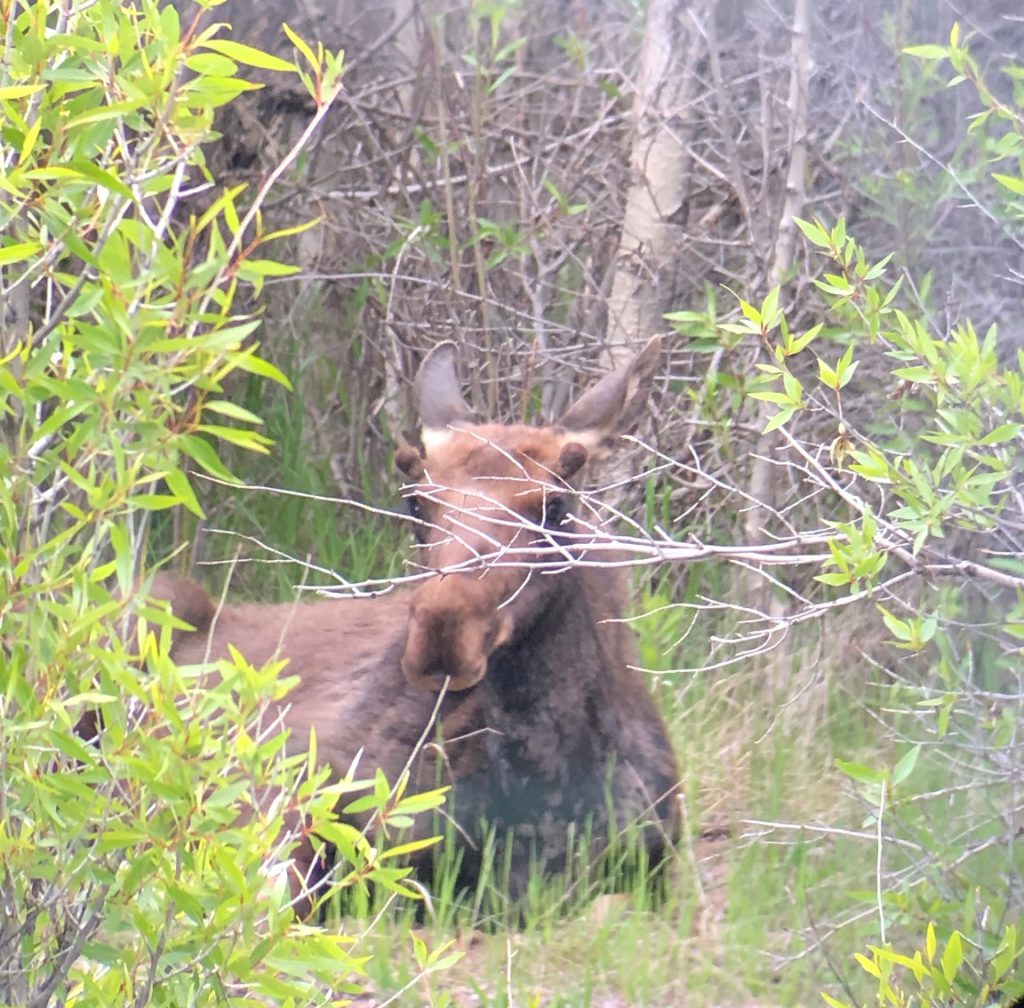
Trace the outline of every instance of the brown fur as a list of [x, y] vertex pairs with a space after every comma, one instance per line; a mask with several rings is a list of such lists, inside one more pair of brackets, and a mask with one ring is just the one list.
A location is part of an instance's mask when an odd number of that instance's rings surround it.
[[[631, 823], [645, 823], [644, 840], [653, 859], [659, 860], [678, 835], [677, 768], [664, 725], [636, 670], [632, 634], [618, 619], [625, 613], [627, 582], [623, 571], [570, 566], [550, 547], [553, 540], [577, 555], [585, 551], [570, 535], [586, 531], [576, 519], [561, 519], [555, 497], [570, 505], [573, 479], [601, 441], [615, 435], [623, 412], [636, 409], [636, 385], [652, 368], [649, 349], [625, 370], [609, 376], [565, 414], [572, 427], [467, 426], [465, 405], [451, 397], [457, 387], [450, 350], [444, 345], [425, 362], [418, 385], [421, 415], [431, 417], [424, 456], [406, 446], [395, 459], [414, 485], [407, 488], [421, 518], [413, 564], [440, 573], [385, 597], [269, 606], [237, 605], [216, 610], [199, 587], [181, 579], [159, 578], [153, 590], [197, 631], [176, 633], [171, 655], [182, 664], [226, 657], [231, 643], [256, 665], [283, 656], [299, 683], [286, 699], [285, 719], [299, 748], [315, 727], [319, 754], [340, 777], [360, 754], [364, 772], [380, 766], [392, 782], [412, 760], [414, 787], [432, 787], [437, 780], [454, 785], [449, 810], [460, 827], [463, 881], [476, 881], [484, 820], [511, 843], [511, 895], [523, 892], [532, 858], [548, 871], [563, 869], [570, 855], [568, 832], [589, 829], [598, 848]], [[312, 848], [304, 844], [295, 857], [300, 874], [311, 868]], [[420, 822], [413, 832], [428, 836], [433, 824]], [[430, 721], [443, 687], [436, 726]], [[549, 568], [527, 571], [523, 560]], [[538, 532], [547, 515], [552, 527]], [[417, 748], [424, 734], [432, 744]]]

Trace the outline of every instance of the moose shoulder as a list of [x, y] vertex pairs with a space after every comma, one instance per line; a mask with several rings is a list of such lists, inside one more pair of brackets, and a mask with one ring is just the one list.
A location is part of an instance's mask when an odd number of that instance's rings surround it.
[[[181, 663], [226, 657], [231, 643], [255, 663], [282, 656], [299, 682], [286, 699], [285, 720], [297, 745], [315, 728], [319, 753], [340, 776], [360, 753], [364, 769], [379, 765], [392, 780], [412, 761], [414, 783], [431, 787], [439, 779], [454, 786], [447, 810], [458, 821], [457, 842], [464, 845], [460, 882], [477, 881], [486, 826], [504, 844], [496, 863], [509, 863], [511, 896], [523, 892], [532, 863], [552, 872], [566, 867], [573, 836], [589, 833], [592, 853], [625, 829], [638, 827], [652, 862], [661, 860], [678, 835], [677, 768], [664, 725], [633, 662], [633, 639], [624, 623], [627, 581], [621, 569], [573, 564], [599, 532], [573, 514], [576, 490], [588, 468], [635, 419], [647, 396], [660, 349], [655, 339], [625, 367], [607, 375], [551, 426], [473, 425], [459, 391], [453, 344], [440, 344], [424, 361], [414, 383], [424, 451], [402, 446], [396, 456], [418, 537], [412, 564], [425, 576], [412, 587], [382, 597], [271, 606], [223, 606], [218, 611], [192, 582], [166, 579], [155, 588], [196, 631], [176, 634], [171, 654]], [[311, 868], [311, 847], [295, 856], [299, 876]]]

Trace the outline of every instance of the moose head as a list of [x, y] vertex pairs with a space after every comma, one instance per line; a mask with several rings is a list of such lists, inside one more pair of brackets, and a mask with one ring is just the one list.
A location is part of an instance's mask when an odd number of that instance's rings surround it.
[[439, 343], [425, 358], [414, 381], [415, 402], [422, 428], [423, 453], [405, 445], [396, 452], [396, 465], [409, 481], [403, 492], [416, 525], [418, 567], [433, 572], [411, 595], [408, 634], [400, 664], [409, 682], [430, 689], [467, 690], [485, 676], [491, 655], [528, 635], [559, 590], [565, 590], [566, 559], [579, 548], [586, 529], [572, 514], [573, 496], [590, 464], [602, 457], [616, 437], [634, 425], [647, 399], [660, 354], [660, 338], [654, 337], [632, 360], [604, 377], [570, 406], [556, 423], [546, 426], [474, 424], [461, 394], [456, 369], [456, 346], [450, 342]]

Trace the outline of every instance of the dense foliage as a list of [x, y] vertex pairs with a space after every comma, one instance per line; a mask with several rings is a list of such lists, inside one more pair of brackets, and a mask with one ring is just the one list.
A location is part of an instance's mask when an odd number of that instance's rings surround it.
[[[264, 278], [293, 272], [264, 252], [276, 235], [263, 228], [261, 208], [271, 183], [302, 151], [301, 139], [256, 192], [218, 189], [205, 170], [202, 145], [212, 140], [215, 110], [252, 86], [238, 76], [239, 62], [301, 77], [322, 116], [336, 95], [342, 60], [293, 38], [302, 66], [231, 41], [219, 25], [199, 30], [159, 4], [12, 2], [3, 4], [6, 38], [0, 73], [0, 384], [0, 614], [2, 790], [0, 794], [0, 1002], [21, 1005], [221, 1004], [259, 997], [303, 1005], [330, 1001], [357, 982], [364, 960], [346, 936], [295, 925], [283, 873], [296, 821], [307, 823], [349, 856], [340, 884], [375, 882], [403, 891], [396, 870], [364, 838], [332, 821], [334, 804], [353, 784], [327, 786], [313, 755], [285, 756], [283, 735], [264, 722], [268, 704], [289, 687], [279, 662], [264, 669], [224, 662], [214, 680], [168, 661], [170, 616], [144, 603], [150, 517], [179, 508], [201, 514], [193, 483], [197, 473], [232, 480], [217, 451], [224, 444], [266, 453], [258, 417], [224, 397], [224, 384], [242, 372], [287, 385], [287, 379], [258, 352], [259, 317], [241, 306], [240, 288], [257, 293]], [[387, 818], [403, 806], [380, 780], [368, 800]], [[192, 210], [198, 192], [207, 194], [200, 213]], [[89, 740], [98, 713], [102, 738]]]
[[[873, 699], [893, 741], [890, 758], [877, 762], [838, 760], [838, 767], [857, 788], [866, 811], [860, 828], [876, 834], [877, 859], [873, 890], [863, 895], [875, 905], [877, 938], [858, 962], [877, 983], [880, 1005], [989, 1004], [993, 998], [1021, 994], [1021, 862], [1016, 849], [1024, 798], [1024, 674], [1024, 563], [1021, 558], [1024, 523], [1024, 350], [1000, 354], [995, 326], [979, 337], [969, 320], [941, 331], [923, 303], [906, 297], [887, 260], [872, 263], [841, 220], [833, 226], [798, 220], [805, 239], [829, 261], [815, 284], [824, 301], [819, 323], [801, 334], [789, 328], [777, 287], [757, 306], [741, 301], [741, 320], [721, 325], [726, 342], [749, 334], [765, 349], [749, 396], [770, 406], [765, 432], [780, 432], [772, 449], [776, 463], [831, 532], [817, 582], [842, 590], [829, 599], [797, 608], [796, 617], [832, 620], [841, 634], [843, 608], [871, 599], [889, 640]], [[948, 45], [914, 46], [909, 55], [954, 68], [950, 85], [974, 86], [984, 110], [972, 122], [974, 142], [993, 162], [1001, 196], [991, 213], [1015, 234], [1024, 215], [1024, 69], [1004, 68], [1015, 84], [1010, 103], [994, 97], [955, 26]], [[829, 1005], [847, 1004], [826, 994]]]

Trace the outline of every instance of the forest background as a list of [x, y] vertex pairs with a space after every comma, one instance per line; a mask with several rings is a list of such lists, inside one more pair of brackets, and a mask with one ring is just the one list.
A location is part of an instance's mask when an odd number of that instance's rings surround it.
[[[0, 281], [4, 712], [0, 1002], [14, 1004], [326, 1003], [351, 987], [366, 1003], [528, 1005], [812, 1004], [981, 1004], [1018, 993], [1022, 861], [1024, 565], [1022, 252], [1024, 248], [1024, 20], [1011, 3], [867, 3], [527, 0], [84, 5], [3, 1]], [[205, 697], [152, 640], [144, 676], [118, 650], [137, 570], [161, 560], [234, 598], [290, 599], [298, 586], [345, 588], [399, 574], [404, 538], [390, 456], [396, 440], [413, 438], [408, 381], [424, 351], [443, 338], [459, 343], [470, 400], [483, 417], [543, 418], [657, 332], [666, 346], [654, 404], [593, 506], [616, 512], [635, 561], [636, 633], [683, 766], [684, 839], [668, 904], [557, 891], [540, 894], [523, 927], [468, 933], [457, 916], [412, 932], [409, 912], [375, 902], [324, 929], [296, 929], [259, 880], [276, 829], [228, 815], [247, 787], [289, 773], [278, 744], [246, 736], [247, 719], [276, 685], [276, 671], [238, 667], [238, 679]], [[78, 711], [98, 702], [113, 727], [101, 759], [73, 735]], [[174, 752], [139, 731], [131, 702], [183, 727]], [[395, 881], [360, 847], [350, 885]], [[302, 800], [324, 817], [332, 797], [311, 781]]]

